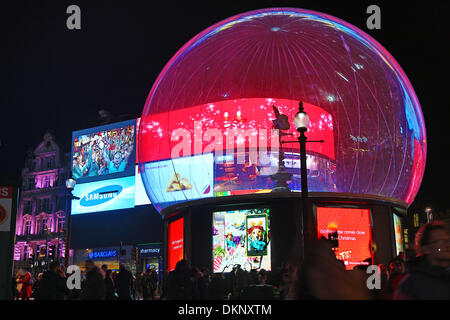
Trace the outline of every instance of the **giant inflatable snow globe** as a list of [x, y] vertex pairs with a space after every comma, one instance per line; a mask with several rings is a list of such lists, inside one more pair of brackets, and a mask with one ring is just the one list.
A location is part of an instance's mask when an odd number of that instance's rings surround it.
[[[379, 205], [389, 203], [404, 209], [414, 200], [423, 178], [426, 156], [426, 135], [424, 121], [418, 99], [405, 73], [392, 56], [374, 39], [351, 24], [327, 14], [295, 8], [271, 8], [244, 13], [219, 22], [195, 36], [172, 57], [158, 76], [147, 98], [140, 122], [138, 151], [139, 167], [148, 196], [157, 210], [170, 215], [196, 203], [223, 204], [229, 199], [241, 199], [235, 205], [249, 204], [254, 199], [266, 199], [284, 196], [272, 192], [277, 186], [280, 168], [287, 172], [288, 199], [300, 198], [301, 186], [299, 144], [294, 142], [299, 136], [293, 121], [301, 100], [310, 120], [306, 135], [309, 140], [323, 140], [323, 143], [308, 143], [306, 151], [307, 161], [308, 189], [312, 196], [322, 194], [329, 200], [334, 197], [347, 198], [347, 207], [363, 198], [362, 207], [368, 208], [371, 228], [375, 225], [374, 210], [369, 208], [373, 200]], [[226, 256], [226, 240], [234, 241], [238, 247], [241, 240], [235, 238], [238, 231], [227, 230], [227, 220], [218, 216], [224, 225], [215, 225], [214, 214], [205, 225], [211, 235], [221, 231], [221, 249], [212, 248], [213, 257]], [[339, 224], [333, 213], [320, 213], [326, 217], [325, 229]], [[263, 226], [267, 241], [269, 222], [254, 220], [255, 224]], [[393, 226], [402, 214], [390, 216], [389, 229]], [[202, 219], [198, 217], [191, 221], [191, 226], [198, 225]], [[220, 261], [214, 260], [218, 270], [224, 270]], [[316, 209], [315, 216], [319, 234], [319, 214]], [[236, 220], [236, 224], [246, 223], [246, 219]], [[223, 208], [214, 212], [229, 212]], [[247, 233], [251, 226], [243, 226]], [[257, 217], [266, 215], [258, 211]]]

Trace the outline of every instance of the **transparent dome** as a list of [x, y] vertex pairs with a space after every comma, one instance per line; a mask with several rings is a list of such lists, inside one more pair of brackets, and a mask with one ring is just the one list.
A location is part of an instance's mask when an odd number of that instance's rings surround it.
[[155, 82], [145, 104], [139, 129], [138, 159], [144, 185], [151, 201], [158, 211], [174, 203], [196, 199], [244, 194], [271, 192], [277, 185], [281, 171], [287, 173], [285, 181], [291, 191], [301, 191], [298, 134], [293, 121], [301, 100], [309, 118], [307, 140], [324, 140], [323, 143], [307, 143], [308, 191], [347, 193], [380, 196], [402, 200], [411, 204], [419, 189], [423, 175], [426, 157], [426, 135], [423, 117], [417, 97], [407, 77], [396, 61], [378, 42], [362, 31], [346, 22], [323, 13], [291, 8], [274, 8], [254, 11], [235, 16], [216, 24], [197, 35], [180, 49], [165, 66]]

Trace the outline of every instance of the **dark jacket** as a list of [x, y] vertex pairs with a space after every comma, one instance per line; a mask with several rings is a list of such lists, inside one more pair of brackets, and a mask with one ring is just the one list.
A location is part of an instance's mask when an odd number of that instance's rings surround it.
[[407, 274], [398, 286], [393, 299], [402, 300], [406, 299], [419, 300], [450, 300], [450, 272], [442, 267], [430, 265], [425, 259], [421, 258], [416, 260], [409, 266]]
[[169, 273], [168, 282], [168, 289], [167, 287], [168, 294], [168, 300], [190, 300], [194, 298], [195, 291], [194, 288], [194, 283], [189, 273], [182, 271], [178, 271], [174, 270]]
[[132, 278], [132, 276], [131, 272], [125, 269], [121, 269], [118, 274], [115, 282], [116, 284], [117, 293], [120, 300], [131, 300]]
[[105, 299], [106, 292], [105, 283], [102, 274], [97, 266], [90, 271], [86, 273], [86, 279], [82, 286], [81, 296], [81, 300], [101, 300]]
[[116, 299], [115, 292], [115, 287], [113, 279], [109, 277], [106, 277], [104, 281], [105, 281], [105, 290], [106, 288], [105, 299], [108, 300], [114, 300]]
[[39, 282], [39, 286], [36, 290], [35, 296], [36, 300], [64, 300], [65, 295], [69, 295], [70, 291], [67, 287], [65, 279], [59, 275], [55, 272], [50, 270], [50, 271], [45, 272], [42, 278]]

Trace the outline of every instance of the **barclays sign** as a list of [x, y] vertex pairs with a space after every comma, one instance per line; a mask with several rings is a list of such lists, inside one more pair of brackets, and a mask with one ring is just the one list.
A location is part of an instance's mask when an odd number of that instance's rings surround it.
[[89, 258], [90, 259], [94, 260], [96, 259], [113, 258], [118, 256], [118, 254], [117, 250], [103, 250], [101, 251], [93, 251], [88, 254]]

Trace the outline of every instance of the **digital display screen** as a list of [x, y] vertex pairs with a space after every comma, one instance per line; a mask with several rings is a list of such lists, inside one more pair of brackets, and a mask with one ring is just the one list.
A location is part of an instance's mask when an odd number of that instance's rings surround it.
[[88, 182], [134, 175], [136, 141], [136, 120], [132, 120], [104, 126], [73, 132], [72, 136], [73, 140], [72, 147], [72, 177], [79, 183], [83, 183]]
[[335, 244], [334, 251], [338, 259], [343, 261], [347, 270], [351, 270], [355, 267], [361, 265], [372, 265], [372, 235], [370, 209], [343, 208], [333, 207], [317, 207], [317, 229], [319, 237], [322, 236], [330, 240]]
[[396, 248], [396, 255], [399, 255], [400, 252], [404, 252], [403, 235], [402, 223], [400, 217], [394, 213], [393, 215], [394, 229], [395, 240]]
[[169, 223], [168, 228], [168, 270], [169, 272], [175, 269], [176, 263], [184, 258], [184, 243], [183, 245], [184, 239], [184, 218], [181, 218]]
[[140, 166], [136, 165], [135, 178], [135, 206], [146, 205], [152, 204], [151, 203], [149, 199], [142, 181], [141, 175], [139, 171], [139, 167]]
[[151, 190], [153, 198], [159, 203], [166, 202], [174, 202], [186, 200], [190, 200], [213, 197], [214, 170], [213, 165], [213, 153], [203, 155], [153, 162], [144, 164], [145, 172], [141, 173], [145, 175], [152, 186]]
[[220, 272], [231, 272], [235, 265], [240, 265], [242, 269], [249, 271], [253, 269], [271, 271], [271, 253], [270, 230], [270, 210], [266, 208], [260, 208], [256, 209], [250, 209], [229, 211], [213, 212], [213, 269], [215, 273]]
[[80, 198], [80, 200], [72, 199], [72, 215], [84, 214], [89, 213], [122, 209], [133, 208], [135, 204], [135, 177], [133, 176], [78, 184], [76, 184], [73, 193], [73, 195]]

